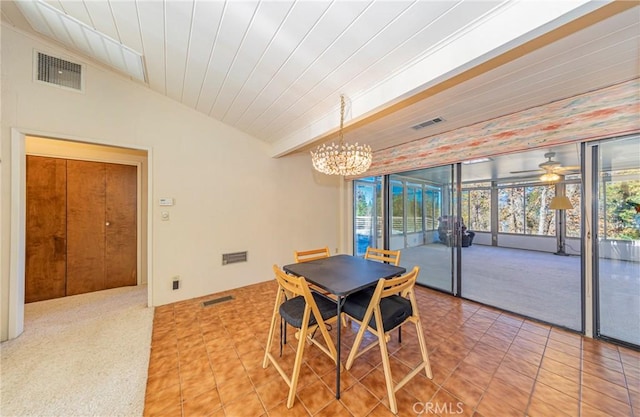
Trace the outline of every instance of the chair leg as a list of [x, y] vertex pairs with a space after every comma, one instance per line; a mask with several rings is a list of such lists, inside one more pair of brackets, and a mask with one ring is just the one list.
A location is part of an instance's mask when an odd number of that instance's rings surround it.
[[354, 361], [358, 355], [358, 351], [360, 348], [364, 335], [368, 328], [368, 324], [374, 314], [375, 309], [373, 305], [369, 305], [361, 322], [360, 323], [360, 327], [355, 339], [350, 353], [347, 360], [345, 367], [348, 371], [350, 369]]
[[269, 359], [268, 355], [271, 349], [272, 344], [275, 331], [276, 324], [279, 316], [279, 312], [278, 310], [281, 303], [281, 291], [279, 290], [277, 294], [274, 308], [272, 318], [269, 334], [265, 351], [265, 355], [263, 361], [263, 368], [267, 368]]
[[425, 371], [427, 378], [432, 379], [433, 377], [429, 359], [428, 354], [426, 343], [421, 325], [420, 320], [416, 320], [415, 325], [422, 357], [423, 361], [425, 364]]
[[[367, 329], [367, 326], [364, 321], [360, 325], [360, 327], [355, 339], [351, 350], [348, 357], [345, 367], [345, 369], [349, 370], [357, 356], [359, 350], [365, 333]], [[370, 320], [370, 316], [364, 318]]]
[[[324, 340], [325, 345], [324, 347], [316, 341], [314, 341], [317, 347], [321, 349], [325, 353], [333, 359], [334, 363], [338, 364], [339, 360], [336, 347], [332, 340], [324, 322], [317, 324], [317, 329], [319, 329], [322, 336]], [[335, 323], [339, 326], [338, 319]]]
[[[395, 414], [397, 414], [397, 404], [395, 396], [394, 388], [389, 359], [389, 355], [387, 345], [387, 339], [383, 330], [377, 332], [378, 334], [379, 345], [385, 378], [386, 388], [387, 388], [390, 410]], [[376, 329], [383, 329], [383, 325], [380, 311], [377, 308], [374, 314], [376, 322]]]
[[286, 342], [286, 325], [283, 319], [281, 317], [280, 324], [280, 347], [279, 356], [282, 357], [283, 350], [283, 346]]
[[[292, 374], [287, 403], [287, 408], [291, 409], [294, 403], [296, 391], [304, 351], [307, 337], [307, 327], [303, 325], [301, 330], [300, 328], [300, 337], [298, 341], [298, 345]], [[303, 317], [303, 323], [308, 323], [309, 315], [306, 311]]]

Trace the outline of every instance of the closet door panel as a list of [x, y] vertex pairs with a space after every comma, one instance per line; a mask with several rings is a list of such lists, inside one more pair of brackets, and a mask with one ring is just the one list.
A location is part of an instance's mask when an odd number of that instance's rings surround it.
[[137, 285], [137, 166], [110, 164], [106, 164], [106, 240], [105, 263], [106, 272], [105, 279], [106, 288]]
[[67, 167], [67, 295], [72, 295], [105, 289], [105, 204], [106, 200], [105, 185], [105, 164], [93, 162], [68, 160]]
[[27, 156], [26, 183], [26, 249], [25, 272], [25, 299], [26, 303], [66, 296], [66, 160], [55, 158], [32, 156]]

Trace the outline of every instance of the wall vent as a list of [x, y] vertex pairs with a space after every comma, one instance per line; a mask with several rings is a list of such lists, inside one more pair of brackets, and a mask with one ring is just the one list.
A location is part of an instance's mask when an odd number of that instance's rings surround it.
[[202, 307], [207, 307], [221, 303], [233, 300], [235, 298], [232, 296], [224, 296], [218, 298], [205, 301], [202, 303]]
[[247, 260], [247, 251], [243, 251], [245, 252], [239, 252], [223, 254], [222, 257], [222, 265], [226, 265], [228, 264], [242, 262], [246, 262]]
[[35, 74], [36, 80], [46, 83], [81, 91], [83, 90], [82, 75], [82, 65], [47, 55], [37, 51], [36, 58], [36, 69]]
[[413, 130], [418, 130], [444, 121], [444, 119], [440, 117], [438, 117], [431, 120], [412, 126]]

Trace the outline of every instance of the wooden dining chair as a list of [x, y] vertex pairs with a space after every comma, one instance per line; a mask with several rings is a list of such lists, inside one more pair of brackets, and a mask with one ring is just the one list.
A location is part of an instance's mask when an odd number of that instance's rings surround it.
[[[326, 258], [330, 256], [330, 252], [328, 246], [323, 248], [314, 249], [303, 251], [294, 251], [294, 257], [296, 263], [313, 261], [316, 260]], [[324, 290], [312, 284], [309, 284], [311, 289], [322, 294], [331, 298], [335, 299], [336, 298]], [[343, 327], [347, 327], [347, 322], [345, 317], [342, 317], [342, 323]]]
[[[360, 327], [347, 360], [346, 369], [350, 369], [355, 359], [377, 345], [380, 348], [390, 408], [393, 413], [397, 413], [397, 405], [395, 394], [401, 388], [410, 380], [424, 369], [427, 377], [431, 379], [433, 375], [431, 369], [425, 339], [421, 325], [414, 289], [419, 270], [416, 265], [413, 270], [399, 277], [387, 279], [380, 279], [373, 292], [364, 290], [348, 296], [343, 307], [343, 312], [359, 323]], [[422, 360], [395, 385], [392, 377], [387, 346], [391, 330], [412, 322], [415, 327]], [[366, 330], [377, 336], [378, 342], [373, 342], [360, 349]]]
[[388, 250], [375, 248], [371, 247], [367, 247], [367, 249], [364, 258], [367, 259], [379, 261], [384, 262], [391, 264], [395, 266], [399, 266], [401, 252], [398, 250]]
[[296, 263], [313, 261], [319, 259], [325, 258], [330, 256], [330, 252], [328, 247], [323, 247], [325, 248], [320, 248], [302, 251], [294, 251], [294, 257]]
[[[306, 342], [314, 343], [319, 349], [330, 357], [337, 364], [337, 351], [327, 328], [326, 323], [336, 322], [337, 308], [335, 302], [316, 292], [311, 292], [304, 277], [296, 277], [287, 274], [276, 265], [272, 265], [278, 285], [278, 289], [262, 368], [266, 368], [271, 362], [289, 387], [287, 403], [287, 408], [291, 408], [294, 403], [296, 390]], [[270, 351], [272, 346], [275, 332], [279, 322], [279, 318], [299, 330], [297, 334], [297, 348], [292, 372], [289, 376]], [[324, 340], [324, 345], [313, 337], [318, 329]], [[285, 294], [290, 294], [288, 298]]]

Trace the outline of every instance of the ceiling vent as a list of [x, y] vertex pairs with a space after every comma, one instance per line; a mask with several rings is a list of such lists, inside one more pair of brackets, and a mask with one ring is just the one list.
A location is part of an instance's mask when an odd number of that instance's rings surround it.
[[61, 87], [68, 88], [79, 91], [83, 91], [82, 74], [82, 65], [47, 55], [37, 51], [36, 58], [36, 67], [35, 76], [37, 81], [55, 85]]
[[415, 130], [418, 130], [444, 121], [444, 119], [440, 117], [427, 121], [413, 126], [411, 127]]

